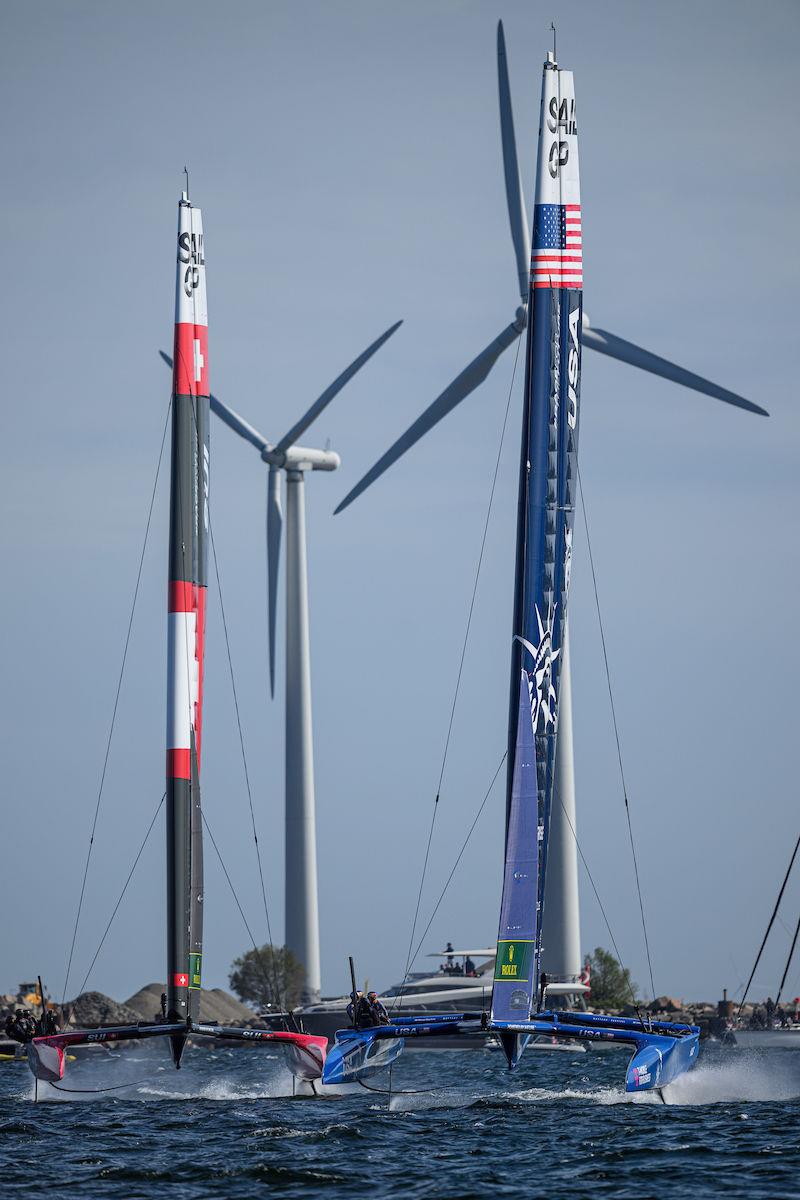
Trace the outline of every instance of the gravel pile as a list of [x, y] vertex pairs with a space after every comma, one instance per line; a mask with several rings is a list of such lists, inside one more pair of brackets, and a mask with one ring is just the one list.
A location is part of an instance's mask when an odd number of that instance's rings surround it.
[[131, 1024], [141, 1020], [140, 1014], [128, 1005], [119, 1003], [102, 993], [95, 991], [90, 991], [81, 994], [75, 999], [67, 1003], [66, 1009], [72, 1011], [71, 1025], [78, 1027], [91, 1027], [101, 1025]]
[[[222, 989], [201, 989], [199, 1018], [201, 1022], [216, 1022], [227, 1025], [249, 1025], [255, 1022], [254, 1012]], [[126, 1001], [125, 1007], [137, 1013], [136, 1020], [152, 1021], [161, 1011], [161, 996], [165, 989], [165, 984], [151, 983], [141, 989]]]

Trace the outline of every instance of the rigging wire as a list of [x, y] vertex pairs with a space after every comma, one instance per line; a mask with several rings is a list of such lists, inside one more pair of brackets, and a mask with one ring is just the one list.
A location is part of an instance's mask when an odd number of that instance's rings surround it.
[[423, 943], [430, 929], [445, 895], [458, 867], [473, 833], [507, 758], [507, 750], [503, 755], [497, 767], [487, 790], [475, 815], [465, 838], [424, 931], [419, 940], [407, 967], [407, 972], [412, 968], [419, 953]]
[[62, 1007], [65, 1001], [83, 903], [104, 786], [123, 679], [129, 647], [135, 611], [148, 539], [172, 405], [172, 397], [170, 397], [161, 442], [140, 557], [117, 685], [95, 808], [94, 812], [79, 898], [62, 994]]
[[[248, 800], [265, 917], [270, 946], [274, 947], [264, 874], [256, 823], [249, 772], [246, 754], [227, 623], [219, 568], [209, 506], [209, 531], [215, 570], [232, 691]], [[273, 949], [272, 962], [275, 977], [272, 984], [280, 1007], [284, 1009], [283, 994]], [[257, 956], [260, 962], [260, 952], [253, 942]]]
[[775, 1003], [776, 1009], [780, 1001], [781, 996], [786, 980], [794, 953], [797, 941], [800, 934], [800, 916], [798, 920], [795, 930], [789, 953], [776, 998]]
[[166, 790], [161, 797], [139, 848], [121, 891], [82, 983], [77, 994], [82, 994], [109, 932], [148, 840], [160, 811], [166, 799]]
[[[223, 859], [219, 848], [204, 812], [202, 812], [202, 821], [209, 836], [237, 907], [248, 935], [252, 943], [257, 962], [261, 968], [264, 981], [270, 987], [269, 974], [263, 961], [262, 956], [244, 912], [243, 908], [226, 865]], [[273, 981], [275, 989], [281, 1008], [284, 1008], [279, 990]]]
[[446, 766], [468, 642], [492, 510], [517, 368], [522, 337], [517, 338], [517, 346], [490, 491], [466, 625], [444, 747], [440, 771], [430, 824], [408, 949], [398, 1007], [402, 1007], [407, 976], [413, 962], [412, 953], [437, 816], [442, 784]]
[[566, 819], [601, 913], [619, 964], [631, 994], [632, 1004], [643, 1029], [646, 1030], [645, 1021], [640, 1010], [631, 978], [630, 973], [626, 968], [607, 914], [572, 821], [558, 791], [554, 787], [554, 791]]
[[583, 486], [580, 469], [577, 464], [577, 475], [593, 585], [609, 696], [621, 779], [626, 817], [637, 891], [646, 954], [652, 992], [654, 1000], [656, 995], [651, 957], [635, 843], [633, 834], [629, 800], [624, 770], [620, 738], [615, 705], [603, 622], [602, 617]]
[[774, 907], [752, 969], [743, 993], [737, 1013], [737, 1020], [740, 1015], [757, 969], [765, 946], [778, 912], [800, 845], [800, 834], [797, 840]]

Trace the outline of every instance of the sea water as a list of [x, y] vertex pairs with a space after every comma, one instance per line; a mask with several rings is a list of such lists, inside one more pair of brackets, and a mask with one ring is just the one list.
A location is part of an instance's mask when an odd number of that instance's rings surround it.
[[114, 1056], [98, 1052], [70, 1066], [61, 1092], [41, 1084], [36, 1105], [32, 1079], [23, 1063], [0, 1065], [0, 1195], [4, 1197], [91, 1198], [216, 1197], [232, 1200], [254, 1197], [437, 1197], [465, 1200], [498, 1196], [563, 1198], [602, 1197], [670, 1198], [741, 1197], [773, 1200], [800, 1195], [800, 1051], [704, 1051], [697, 1067], [665, 1091], [665, 1104], [655, 1093], [631, 1097], [624, 1092], [625, 1052], [527, 1053], [513, 1076], [506, 1071], [500, 1051], [406, 1052], [389, 1073], [369, 1082], [375, 1091], [353, 1086], [317, 1099], [292, 1096], [292, 1081], [278, 1052], [261, 1048], [188, 1050], [180, 1073], [166, 1064], [163, 1051], [152, 1044]]

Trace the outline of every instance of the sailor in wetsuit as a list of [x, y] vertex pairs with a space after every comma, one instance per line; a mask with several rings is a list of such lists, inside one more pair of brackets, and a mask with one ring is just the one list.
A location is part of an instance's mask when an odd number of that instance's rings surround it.
[[378, 996], [374, 990], [367, 993], [367, 997], [374, 1026], [386, 1025], [390, 1024], [388, 1013]]
[[362, 991], [351, 992], [351, 999], [346, 1010], [348, 1018], [356, 1030], [373, 1027], [377, 1022], [374, 1021], [369, 1001], [364, 996]]
[[547, 974], [545, 972], [541, 972], [540, 977], [540, 989], [539, 1010], [543, 1009], [545, 1005], [546, 993], [549, 981]]
[[8, 1015], [5, 1022], [5, 1032], [8, 1037], [24, 1045], [30, 1042], [37, 1033], [36, 1023], [31, 1013], [24, 1009], [19, 1008], [14, 1013]]
[[51, 1009], [47, 1009], [36, 1023], [37, 1031], [44, 1036], [52, 1035], [58, 1033], [60, 1029], [60, 1022], [58, 1016], [55, 1011]]

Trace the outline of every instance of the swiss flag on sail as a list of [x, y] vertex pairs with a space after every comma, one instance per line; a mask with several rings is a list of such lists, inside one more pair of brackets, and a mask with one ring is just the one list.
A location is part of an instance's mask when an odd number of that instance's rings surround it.
[[187, 973], [175, 973], [173, 976], [173, 986], [180, 987], [188, 987], [189, 983], [189, 977]]

